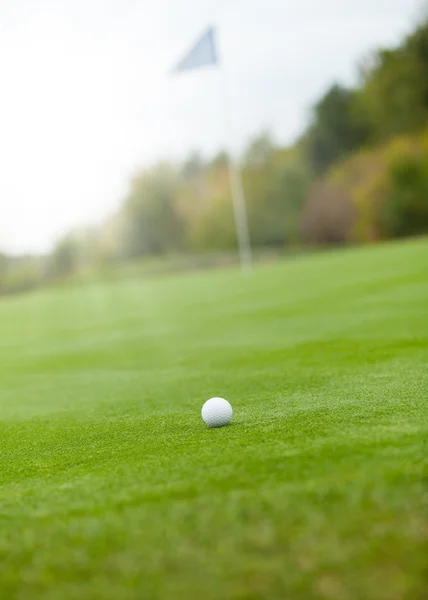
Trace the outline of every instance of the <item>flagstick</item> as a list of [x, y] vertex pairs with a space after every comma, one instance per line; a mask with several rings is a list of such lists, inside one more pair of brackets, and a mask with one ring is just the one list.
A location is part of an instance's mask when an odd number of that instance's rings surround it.
[[[240, 262], [241, 268], [243, 272], [251, 272], [252, 268], [252, 253], [251, 249], [247, 215], [245, 203], [241, 172], [234, 162], [233, 158], [229, 154], [228, 161], [228, 166], [233, 207]], [[172, 71], [174, 73], [190, 69], [210, 65], [218, 64], [218, 58], [214, 36], [214, 28], [210, 27], [197, 41], [191, 49]]]
[[[242, 171], [234, 158], [231, 150], [227, 153], [228, 157], [228, 167], [231, 193], [235, 223], [236, 237], [237, 239], [241, 273], [248, 274], [252, 272], [253, 264], [252, 252], [248, 220], [242, 177]], [[225, 106], [229, 107], [233, 105], [233, 99], [230, 92], [231, 87], [226, 80], [225, 90], [228, 97], [225, 102]], [[230, 110], [227, 119], [229, 123], [229, 131], [233, 130], [234, 121], [231, 117]], [[223, 64], [223, 73], [228, 77], [227, 70]]]
[[244, 195], [241, 172], [234, 162], [233, 158], [229, 154], [228, 165], [230, 182], [237, 238], [241, 270], [246, 273], [252, 272], [252, 253], [251, 248], [247, 214]]

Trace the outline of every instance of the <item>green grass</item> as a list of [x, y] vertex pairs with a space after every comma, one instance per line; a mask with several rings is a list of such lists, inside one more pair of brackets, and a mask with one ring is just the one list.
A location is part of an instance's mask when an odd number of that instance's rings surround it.
[[[428, 385], [428, 243], [427, 239], [311, 256], [257, 268], [252, 277], [243, 277], [234, 269], [198, 274], [52, 290], [0, 300], [0, 598], [21, 600], [244, 599], [416, 600], [424, 596], [428, 525], [427, 512], [426, 457]], [[234, 407], [233, 425], [209, 431], [200, 419], [201, 404], [212, 395], [226, 396]]]

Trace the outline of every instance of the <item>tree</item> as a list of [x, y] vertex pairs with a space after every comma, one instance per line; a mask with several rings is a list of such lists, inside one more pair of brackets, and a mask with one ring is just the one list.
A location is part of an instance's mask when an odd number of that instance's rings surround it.
[[186, 180], [192, 180], [200, 176], [204, 169], [204, 163], [200, 153], [196, 151], [190, 154], [190, 155], [184, 163], [182, 167], [181, 172], [183, 176]]
[[7, 255], [2, 253], [0, 253], [0, 291], [2, 290], [5, 285], [6, 276], [8, 268], [9, 261]]
[[394, 162], [389, 169], [390, 189], [382, 206], [381, 215], [381, 226], [385, 234], [391, 237], [399, 237], [427, 233], [428, 229], [428, 175], [427, 156], [423, 157], [410, 155], [402, 157]]
[[271, 159], [275, 149], [274, 143], [273, 143], [269, 132], [266, 131], [261, 134], [252, 140], [244, 154], [244, 165], [253, 167], [265, 165]]
[[363, 74], [363, 82], [360, 100], [370, 120], [374, 141], [383, 140], [398, 134], [417, 131], [428, 123], [428, 20], [414, 31], [397, 49], [383, 49], [376, 53], [370, 67], [366, 68]]
[[317, 174], [322, 174], [333, 162], [345, 157], [353, 150], [365, 143], [369, 136], [369, 126], [366, 118], [356, 102], [356, 94], [353, 90], [349, 90], [336, 84], [332, 86], [315, 106], [313, 122], [306, 135], [306, 146], [309, 163], [313, 171]]
[[183, 239], [184, 224], [177, 208], [177, 200], [179, 181], [177, 171], [167, 164], [161, 164], [152, 170], [140, 173], [134, 180], [130, 192], [123, 206], [121, 217], [123, 224], [123, 242], [122, 255], [128, 258], [137, 257], [146, 254], [159, 254], [175, 250], [181, 247]]
[[215, 169], [219, 167], [223, 167], [228, 165], [229, 160], [229, 156], [227, 152], [223, 150], [219, 152], [215, 155], [211, 161], [210, 166], [211, 167]]
[[48, 258], [46, 273], [48, 279], [54, 279], [75, 274], [79, 271], [93, 266], [97, 261], [97, 231], [88, 228], [72, 231], [59, 240]]
[[0, 278], [6, 272], [9, 261], [8, 256], [5, 254], [0, 252]]
[[306, 197], [309, 181], [309, 176], [304, 166], [297, 162], [284, 159], [278, 151], [272, 157], [270, 161], [263, 166], [247, 167], [243, 172], [243, 178], [252, 243], [258, 246], [273, 246], [282, 247], [286, 244], [295, 244], [299, 238], [300, 224], [300, 219]]
[[78, 262], [78, 252], [75, 241], [70, 233], [58, 242], [54, 248], [49, 258], [48, 271], [50, 276], [54, 278], [69, 275], [77, 268]]

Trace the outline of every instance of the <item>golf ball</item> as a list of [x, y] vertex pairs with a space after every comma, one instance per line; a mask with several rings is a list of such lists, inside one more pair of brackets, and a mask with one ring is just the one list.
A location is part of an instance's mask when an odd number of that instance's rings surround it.
[[205, 402], [202, 408], [202, 419], [208, 426], [213, 428], [225, 426], [229, 423], [232, 417], [232, 407], [228, 401], [219, 397], [213, 397]]

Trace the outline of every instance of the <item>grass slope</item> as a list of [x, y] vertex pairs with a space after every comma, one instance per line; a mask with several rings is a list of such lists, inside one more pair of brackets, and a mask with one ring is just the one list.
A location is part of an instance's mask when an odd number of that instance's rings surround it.
[[[417, 241], [317, 255], [260, 268], [247, 279], [233, 269], [188, 276], [48, 291], [0, 301], [0, 597], [19, 600], [86, 599], [266, 599], [415, 600], [423, 596], [427, 544], [426, 457], [428, 382], [428, 241]], [[209, 431], [199, 418], [202, 401], [213, 395], [225, 395], [235, 407], [233, 426]]]

